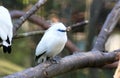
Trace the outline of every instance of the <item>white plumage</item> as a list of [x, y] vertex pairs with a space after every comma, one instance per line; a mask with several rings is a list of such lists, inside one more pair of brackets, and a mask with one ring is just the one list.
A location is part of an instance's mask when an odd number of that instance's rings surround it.
[[36, 59], [37, 63], [45, 62], [47, 60], [54, 57], [62, 51], [67, 41], [67, 37], [66, 28], [62, 23], [59, 22], [51, 24], [51, 26], [46, 32], [43, 36], [41, 40], [38, 44], [37, 46], [35, 56], [36, 54]]
[[0, 37], [2, 41], [3, 46], [3, 50], [6, 54], [6, 52], [11, 53], [11, 43], [13, 35], [13, 27], [11, 19], [9, 12], [5, 7], [1, 6], [0, 7]]

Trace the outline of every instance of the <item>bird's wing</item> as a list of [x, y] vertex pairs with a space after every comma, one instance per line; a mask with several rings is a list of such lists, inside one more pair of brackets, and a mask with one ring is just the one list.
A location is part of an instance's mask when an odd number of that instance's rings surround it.
[[36, 48], [35, 56], [35, 60], [38, 64], [39, 63], [46, 61], [46, 57], [45, 53], [47, 52], [47, 46], [46, 46], [49, 41], [48, 42], [49, 36], [47, 33], [47, 31], [43, 36], [41, 40], [38, 44]]
[[[0, 27], [0, 38], [5, 41], [6, 39], [7, 41], [7, 34], [4, 30], [4, 28]], [[1, 27], [1, 23], [0, 25]], [[2, 24], [2, 26], [3, 26], [3, 25]]]
[[51, 38], [47, 45], [48, 49], [48, 53], [47, 51], [48, 56], [53, 57], [60, 53], [63, 49], [65, 45], [66, 41], [63, 36], [62, 38], [61, 36], [61, 38], [57, 36], [53, 36], [55, 35], [51, 36]]
[[47, 51], [47, 47], [46, 47], [49, 37], [48, 39], [49, 36], [47, 32], [43, 35], [43, 36], [39, 43], [38, 44], [36, 48], [36, 50], [35, 55], [38, 56], [42, 54]]

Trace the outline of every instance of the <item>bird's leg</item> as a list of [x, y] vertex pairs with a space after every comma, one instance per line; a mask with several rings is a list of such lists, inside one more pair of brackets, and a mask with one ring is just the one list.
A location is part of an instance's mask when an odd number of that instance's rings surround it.
[[50, 58], [51, 63], [56, 64], [60, 63], [61, 57], [60, 56], [57, 56], [53, 57], [51, 60]]

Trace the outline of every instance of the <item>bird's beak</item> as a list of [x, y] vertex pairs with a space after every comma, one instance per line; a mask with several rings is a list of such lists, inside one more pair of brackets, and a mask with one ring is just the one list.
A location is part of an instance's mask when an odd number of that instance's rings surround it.
[[71, 30], [71, 29], [70, 25], [69, 28], [68, 26], [66, 30], [67, 32]]

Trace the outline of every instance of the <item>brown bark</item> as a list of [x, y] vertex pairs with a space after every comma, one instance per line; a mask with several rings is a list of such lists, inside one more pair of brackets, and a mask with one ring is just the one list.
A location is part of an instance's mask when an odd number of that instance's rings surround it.
[[60, 63], [56, 64], [50, 64], [50, 62], [43, 63], [35, 67], [32, 67], [20, 72], [4, 77], [5, 78], [17, 78], [15, 77], [20, 78], [50, 78], [55, 76], [58, 75], [71, 71], [76, 70], [81, 68], [90, 67], [102, 67], [102, 66], [113, 62], [118, 59], [116, 59], [117, 52], [104, 53], [102, 54], [99, 52], [94, 53], [92, 52], [87, 52], [89, 53], [81, 52], [83, 53], [79, 53], [68, 56], [65, 57], [60, 60]]

